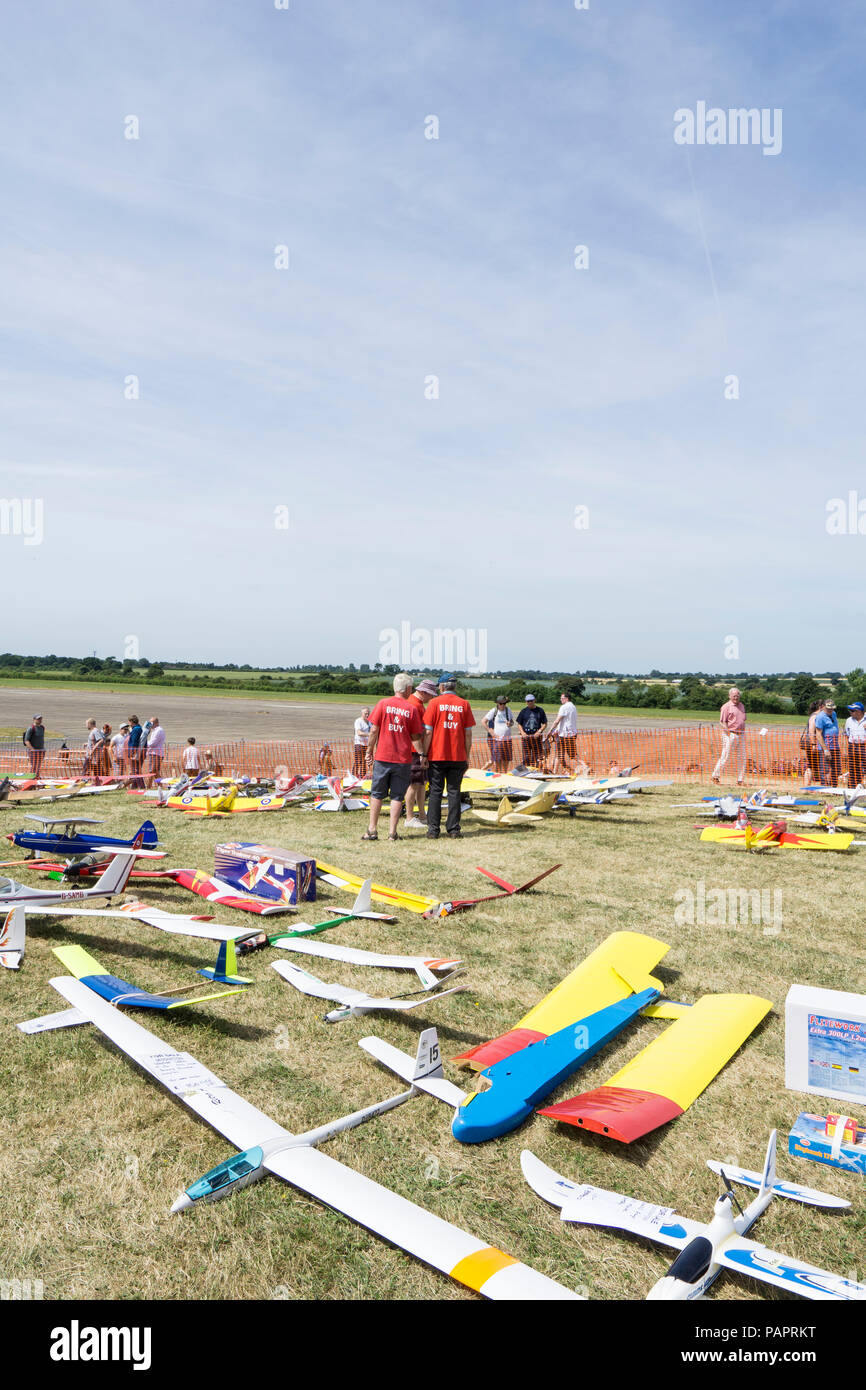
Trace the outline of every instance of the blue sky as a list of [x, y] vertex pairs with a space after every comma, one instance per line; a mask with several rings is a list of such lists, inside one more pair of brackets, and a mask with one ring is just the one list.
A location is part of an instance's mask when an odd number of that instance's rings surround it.
[[[4, 649], [122, 654], [131, 633], [147, 657], [279, 664], [377, 659], [385, 627], [484, 629], [490, 668], [841, 669], [862, 664], [864, 535], [828, 535], [827, 501], [866, 491], [863, 438], [864, 282], [862, 51], [866, 21], [861, 4], [675, 2], [539, 0], [417, 3], [252, 0], [34, 3], [7, 16], [2, 111], [0, 496], [44, 500], [44, 541], [0, 534]], [[697, 104], [782, 109], [783, 150], [770, 158], [757, 146], [685, 147], [673, 143], [674, 111]], [[574, 269], [575, 245], [589, 246], [589, 269]], [[289, 246], [289, 269], [274, 269], [275, 246]], [[724, 399], [727, 375], [739, 377], [739, 400]], [[575, 529], [575, 506], [589, 507], [589, 529]], [[123, 398], [128, 376], [139, 377], [140, 399]], [[123, 138], [128, 115], [139, 118], [139, 139]], [[439, 377], [439, 399], [424, 398], [428, 376]], [[274, 527], [277, 506], [289, 507], [289, 528]], [[428, 116], [438, 117], [439, 139], [424, 138]]]

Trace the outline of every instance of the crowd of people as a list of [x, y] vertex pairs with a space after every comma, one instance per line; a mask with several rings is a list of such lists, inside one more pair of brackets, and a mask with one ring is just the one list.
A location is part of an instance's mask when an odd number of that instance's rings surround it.
[[[354, 724], [353, 773], [359, 777], [371, 775], [370, 821], [363, 840], [378, 840], [378, 824], [385, 796], [390, 796], [389, 839], [398, 840], [397, 826], [404, 811], [406, 828], [426, 830], [428, 838], [438, 838], [441, 832], [442, 800], [447, 793], [448, 810], [445, 831], [450, 837], [460, 836], [462, 778], [468, 766], [476, 722], [469, 701], [456, 693], [456, 676], [442, 672], [436, 681], [428, 677], [416, 682], [403, 671], [394, 677], [394, 696], [379, 701], [373, 710], [365, 707]], [[560, 709], [551, 724], [531, 693], [525, 697], [525, 708], [514, 718], [505, 696], [499, 697], [481, 722], [486, 731], [488, 757], [483, 769], [507, 770], [515, 756], [515, 744], [519, 744], [519, 759], [524, 766], [566, 775], [580, 775], [589, 770], [577, 751], [577, 713], [569, 691], [560, 695]]]
[[[84, 745], [81, 750], [69, 749], [64, 741], [59, 751], [61, 760], [70, 773], [94, 777], [110, 777], [155, 780], [161, 776], [166, 750], [166, 733], [157, 716], [150, 717], [143, 725], [136, 714], [131, 714], [114, 733], [111, 723], [105, 723], [100, 727], [92, 717], [86, 720]], [[22, 736], [33, 778], [41, 776], [45, 755], [45, 731], [43, 714], [34, 714], [32, 723]], [[204, 764], [195, 737], [190, 736], [187, 740], [181, 759], [184, 772], [192, 778], [210, 766], [210, 749], [206, 750]]]
[[[805, 785], [847, 786], [853, 788], [861, 786], [866, 778], [866, 711], [863, 702], [855, 701], [847, 707], [848, 715], [844, 725], [845, 747], [843, 747], [835, 700], [831, 696], [812, 701], [808, 714], [808, 722], [800, 736], [799, 745], [803, 753], [802, 777]], [[720, 784], [722, 773], [731, 758], [736, 762], [737, 784], [742, 786], [747, 769], [746, 728], [747, 716], [740, 690], [734, 686], [721, 708], [719, 721], [722, 739], [721, 753], [712, 775], [712, 782]]]

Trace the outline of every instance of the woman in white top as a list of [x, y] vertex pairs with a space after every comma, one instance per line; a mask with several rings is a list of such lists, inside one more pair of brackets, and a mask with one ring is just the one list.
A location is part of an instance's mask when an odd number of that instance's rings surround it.
[[110, 743], [115, 775], [121, 778], [124, 774], [126, 754], [128, 743], [129, 724], [125, 723], [120, 726], [120, 731], [111, 738]]
[[353, 774], [357, 777], [363, 779], [366, 774], [367, 748], [371, 727], [369, 720], [370, 707], [364, 707], [359, 718], [354, 721], [353, 760]]

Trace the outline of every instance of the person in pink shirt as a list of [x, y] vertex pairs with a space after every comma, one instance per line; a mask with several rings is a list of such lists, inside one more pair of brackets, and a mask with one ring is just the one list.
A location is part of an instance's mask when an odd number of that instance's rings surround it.
[[736, 752], [738, 763], [738, 785], [742, 785], [746, 768], [745, 734], [746, 714], [739, 690], [735, 687], [730, 689], [728, 701], [721, 707], [719, 722], [722, 734], [722, 752], [711, 777], [714, 783], [719, 783], [721, 771], [725, 767], [732, 752]]

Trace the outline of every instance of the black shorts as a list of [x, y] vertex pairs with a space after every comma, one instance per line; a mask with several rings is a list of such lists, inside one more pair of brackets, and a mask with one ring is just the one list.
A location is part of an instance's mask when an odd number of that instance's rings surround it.
[[395, 801], [403, 801], [410, 782], [412, 768], [410, 763], [397, 763], [374, 760], [372, 776], [371, 796], [383, 801], [388, 794]]

